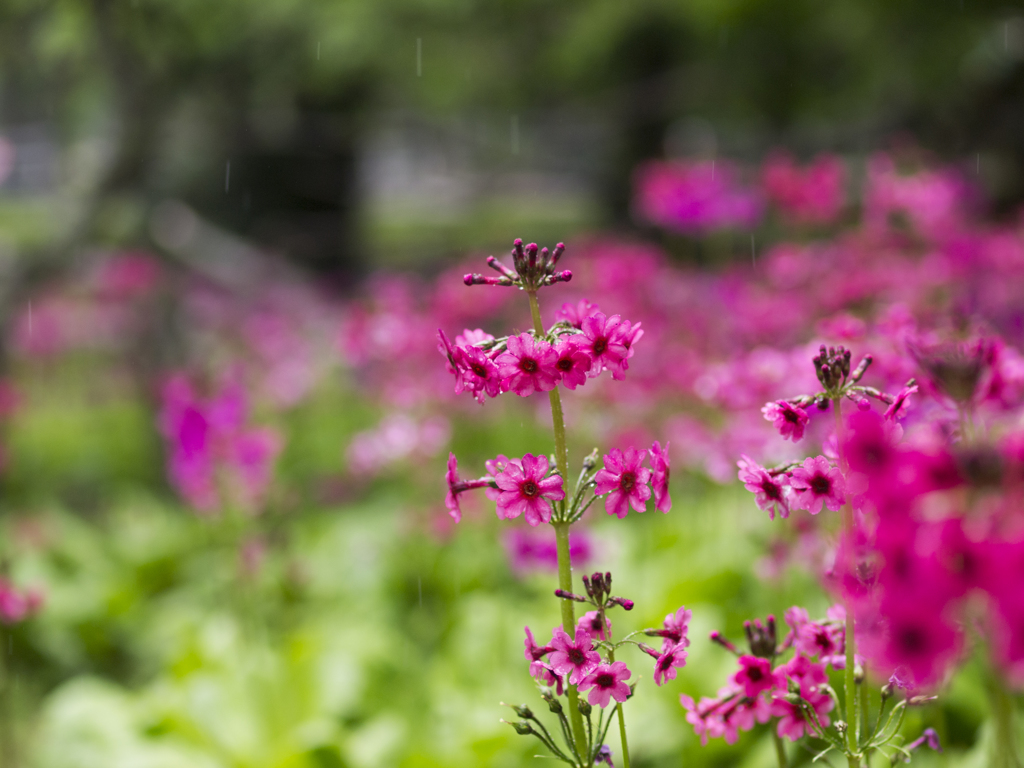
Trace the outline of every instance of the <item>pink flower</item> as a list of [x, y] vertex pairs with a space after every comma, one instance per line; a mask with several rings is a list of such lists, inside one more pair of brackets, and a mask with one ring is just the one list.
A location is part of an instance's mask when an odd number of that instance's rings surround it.
[[458, 374], [461, 378], [457, 379], [456, 392], [470, 391], [479, 402], [483, 404], [483, 398], [485, 394], [490, 397], [496, 397], [501, 390], [501, 378], [498, 367], [484, 351], [477, 347], [455, 347], [453, 357]]
[[539, 660], [552, 650], [552, 646], [539, 647], [536, 643], [532, 632], [528, 626], [524, 627], [526, 638], [524, 642], [525, 650], [525, 658], [529, 661], [534, 662]]
[[447, 471], [445, 477], [448, 489], [445, 499], [445, 505], [449, 511], [449, 513], [456, 523], [461, 522], [461, 509], [458, 498], [458, 494], [461, 490], [459, 486], [461, 482], [458, 473], [457, 459], [454, 453], [450, 453], [447, 465]]
[[623, 320], [622, 344], [626, 350], [625, 358], [618, 367], [612, 369], [612, 375], [615, 380], [623, 380], [625, 371], [629, 369], [628, 360], [634, 356], [636, 344], [644, 334], [639, 322], [631, 326], [629, 320]]
[[464, 329], [462, 334], [456, 336], [455, 345], [466, 347], [486, 342], [494, 341], [495, 337], [478, 328], [474, 330]]
[[626, 336], [630, 329], [629, 323], [623, 321], [619, 315], [614, 315], [609, 318], [601, 312], [583, 319], [582, 324], [583, 338], [582, 345], [592, 358], [592, 365], [588, 373], [591, 378], [598, 376], [606, 368], [614, 371], [619, 371], [627, 357], [629, 351], [626, 346]]
[[770, 659], [746, 655], [739, 656], [740, 670], [734, 674], [732, 679], [737, 685], [742, 686], [744, 693], [748, 698], [753, 699], [763, 691], [770, 691], [776, 688], [785, 688], [784, 677], [777, 671], [772, 670]]
[[774, 427], [784, 439], [789, 439], [795, 442], [803, 437], [806, 426], [809, 421], [809, 416], [805, 410], [784, 400], [768, 403], [761, 409], [765, 419], [773, 423]]
[[690, 645], [688, 637], [688, 624], [692, 615], [691, 611], [682, 606], [676, 612], [666, 615], [662, 629], [648, 633], [663, 638], [662, 653], [668, 652], [672, 647], [679, 645], [686, 647]]
[[676, 669], [685, 666], [688, 653], [684, 644], [678, 644], [673, 646], [659, 656], [655, 663], [654, 680], [657, 686], [661, 686], [667, 681], [675, 679], [677, 674]]
[[569, 675], [569, 683], [579, 685], [581, 680], [598, 666], [601, 661], [600, 655], [594, 650], [590, 634], [582, 631], [576, 633], [574, 640], [559, 626], [554, 631], [550, 646], [552, 650], [549, 657], [549, 663], [553, 671], [560, 675]]
[[788, 518], [790, 513], [789, 501], [785, 492], [788, 476], [784, 473], [773, 476], [765, 469], [744, 454], [738, 463], [739, 469], [738, 477], [747, 490], [755, 494], [755, 502], [759, 509], [769, 511], [770, 520], [774, 520], [777, 509], [783, 519]]
[[649, 451], [650, 461], [652, 469], [652, 488], [656, 508], [664, 513], [671, 511], [672, 504], [668, 489], [670, 472], [669, 445], [667, 441], [663, 451], [659, 442], [655, 441]]
[[555, 366], [561, 377], [561, 383], [569, 389], [574, 390], [585, 383], [587, 372], [591, 369], [592, 363], [590, 356], [582, 346], [578, 337], [561, 337], [554, 349], [557, 355]]
[[884, 414], [884, 418], [894, 421], [904, 417], [906, 413], [910, 395], [918, 393], [918, 386], [915, 384], [904, 388], [896, 395], [892, 404], [890, 404]]
[[494, 478], [500, 492], [496, 500], [498, 518], [503, 519], [513, 519], [525, 513], [526, 520], [532, 527], [550, 520], [552, 511], [550, 500], [561, 500], [565, 498], [562, 477], [555, 475], [548, 477], [548, 461], [546, 456], [527, 454], [520, 460], [511, 460], [502, 472]]
[[845, 502], [845, 484], [840, 470], [831, 466], [824, 456], [805, 459], [802, 466], [791, 471], [791, 483], [795, 496], [794, 506], [805, 509], [813, 515], [820, 512], [823, 504], [833, 511], [839, 511]]
[[580, 329], [585, 318], [590, 317], [598, 313], [599, 309], [597, 305], [592, 303], [586, 299], [582, 299], [575, 306], [569, 303], [565, 303], [560, 310], [557, 311], [555, 317], [556, 321], [562, 321], [567, 323], [576, 329]]
[[557, 695], [561, 696], [563, 694], [564, 680], [562, 676], [555, 674], [551, 667], [540, 661], [536, 661], [530, 664], [529, 674], [546, 685], [555, 687]]
[[611, 634], [611, 621], [606, 617], [602, 623], [600, 611], [593, 610], [585, 613], [577, 622], [577, 632], [582, 630], [588, 633], [592, 636], [597, 636], [600, 640], [605, 640], [609, 638]]
[[496, 358], [498, 373], [502, 380], [502, 388], [524, 397], [537, 392], [544, 392], [555, 388], [560, 377], [559, 371], [556, 367], [558, 356], [549, 343], [541, 339], [536, 339], [527, 332], [517, 336], [509, 336], [507, 343], [507, 350]]
[[35, 591], [21, 591], [5, 579], [0, 578], [0, 622], [7, 625], [17, 624], [36, 612], [42, 604], [43, 600], [42, 593]]
[[819, 656], [823, 659], [841, 654], [844, 647], [844, 629], [840, 626], [831, 626], [809, 621], [800, 626], [796, 631], [795, 646], [797, 651], [813, 658]]
[[595, 494], [599, 496], [608, 494], [606, 501], [606, 511], [617, 516], [621, 519], [627, 515], [631, 505], [637, 512], [644, 512], [646, 508], [645, 501], [651, 497], [651, 490], [647, 485], [651, 478], [651, 471], [641, 466], [648, 453], [630, 447], [624, 452], [616, 448], [608, 455], [604, 456], [604, 467], [595, 476], [596, 483]]
[[[799, 707], [780, 698], [774, 698], [772, 702], [772, 715], [778, 718], [777, 732], [780, 737], [789, 739], [795, 742], [804, 736], [816, 733], [816, 728]], [[814, 710], [818, 720], [824, 728], [829, 726], [830, 720], [827, 714], [834, 706], [834, 702], [828, 694], [823, 692], [817, 692], [803, 697]]]
[[587, 698], [591, 705], [605, 707], [609, 705], [611, 697], [620, 702], [625, 702], [630, 695], [629, 685], [623, 681], [631, 677], [631, 673], [624, 662], [618, 661], [611, 664], [600, 664], [579, 683], [579, 691], [591, 690]]

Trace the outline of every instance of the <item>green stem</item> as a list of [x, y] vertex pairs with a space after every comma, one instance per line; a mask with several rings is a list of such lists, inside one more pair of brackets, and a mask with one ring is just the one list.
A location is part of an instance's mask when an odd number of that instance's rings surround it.
[[994, 747], [995, 765], [999, 768], [1021, 768], [1021, 762], [1017, 751], [1013, 702], [1002, 682], [997, 675], [993, 675], [990, 687], [990, 694], [994, 720], [995, 740]]
[[[620, 737], [624, 768], [630, 768], [630, 760], [626, 729], [623, 708], [624, 702], [619, 702], [617, 706]], [[608, 655], [609, 663], [615, 663], [615, 658], [614, 651], [609, 651]], [[602, 611], [601, 619], [604, 623], [604, 615]]]
[[[854, 615], [853, 606], [848, 604], [846, 608], [845, 647], [846, 663], [844, 673], [844, 688], [845, 716], [847, 724], [847, 755], [850, 768], [859, 768], [861, 763], [858, 754], [858, 735], [860, 716], [855, 677], [855, 650]], [[841, 412], [841, 398], [835, 397], [833, 404], [840, 469], [845, 480], [849, 475], [849, 467], [842, 449], [843, 437], [843, 424]], [[854, 539], [854, 519], [852, 505], [848, 500], [842, 507], [842, 527], [848, 546], [852, 546]]]
[[[779, 735], [776, 728], [772, 729], [777, 758], [779, 768], [788, 768], [788, 760], [786, 755], [784, 743], [782, 739]], [[775, 725], [774, 720], [771, 725]]]

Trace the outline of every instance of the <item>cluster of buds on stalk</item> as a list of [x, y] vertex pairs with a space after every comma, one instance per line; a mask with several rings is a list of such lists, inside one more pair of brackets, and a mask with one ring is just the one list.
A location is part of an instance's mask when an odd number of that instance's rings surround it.
[[538, 250], [536, 242], [524, 246], [522, 239], [515, 239], [511, 253], [514, 269], [510, 269], [493, 256], [487, 257], [487, 264], [501, 275], [500, 277], [488, 277], [477, 273], [465, 274], [464, 279], [465, 285], [482, 285], [515, 286], [528, 291], [535, 291], [544, 286], [549, 286], [559, 282], [569, 282], [573, 274], [568, 270], [555, 271], [556, 266], [565, 249], [564, 243], [558, 243], [552, 252], [545, 247]]

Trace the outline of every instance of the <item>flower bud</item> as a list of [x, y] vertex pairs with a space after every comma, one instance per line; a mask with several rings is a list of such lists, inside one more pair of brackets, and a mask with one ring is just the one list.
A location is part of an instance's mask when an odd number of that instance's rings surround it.
[[588, 702], [583, 699], [579, 699], [578, 702], [579, 709], [581, 713], [585, 717], [590, 717], [592, 710], [592, 705]]
[[529, 723], [524, 721], [520, 721], [513, 723], [509, 723], [516, 731], [520, 735], [530, 735], [534, 733], [534, 731]]
[[510, 705], [513, 710], [520, 717], [526, 720], [530, 720], [535, 719], [531, 709], [527, 705], [523, 704], [524, 705]]

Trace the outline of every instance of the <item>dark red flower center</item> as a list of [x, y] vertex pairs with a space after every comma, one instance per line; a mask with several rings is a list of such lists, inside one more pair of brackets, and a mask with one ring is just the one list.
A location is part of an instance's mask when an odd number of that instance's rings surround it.
[[764, 676], [761, 670], [758, 666], [751, 666], [747, 668], [747, 677], [753, 682], [757, 682], [763, 679]]
[[602, 337], [595, 340], [593, 344], [593, 352], [595, 357], [602, 355], [608, 349], [608, 340], [609, 339]]
[[786, 421], [793, 424], [799, 424], [799, 418], [797, 413], [794, 409], [790, 408], [783, 408], [783, 416]]
[[832, 481], [828, 476], [821, 474], [816, 474], [810, 481], [809, 486], [815, 495], [820, 496], [826, 496], [831, 492], [832, 486]]
[[482, 378], [487, 378], [487, 371], [486, 367], [482, 364], [478, 362], [475, 362], [470, 365], [471, 370], [478, 376]]
[[927, 637], [925, 631], [919, 627], [912, 626], [903, 628], [897, 635], [897, 643], [900, 649], [907, 655], [916, 655], [924, 652], [927, 647]]
[[567, 372], [573, 369], [574, 363], [571, 357], [564, 357], [557, 360], [556, 367], [563, 372]]
[[537, 496], [540, 490], [536, 482], [532, 480], [527, 480], [520, 484], [520, 490], [522, 495], [529, 498]]
[[590, 623], [589, 628], [592, 632], [597, 633], [602, 632], [602, 623], [600, 615], [593, 617]]
[[781, 487], [776, 483], [769, 479], [767, 479], [762, 482], [761, 487], [762, 491], [769, 500], [776, 501], [782, 501], [782, 496]]
[[568, 650], [567, 653], [568, 660], [575, 666], [579, 666], [585, 663], [586, 659], [584, 652], [577, 648], [573, 647]]
[[663, 656], [658, 663], [659, 670], [664, 671], [668, 670], [672, 667], [672, 663], [674, 659], [674, 654], [669, 653]]
[[535, 373], [539, 368], [538, 362], [534, 359], [527, 357], [525, 357], [520, 359], [519, 368], [526, 373]]
[[832, 645], [831, 637], [826, 630], [822, 629], [817, 632], [815, 636], [815, 644], [823, 650], [831, 649]]
[[596, 676], [595, 682], [596, 686], [603, 689], [610, 688], [615, 685], [615, 677], [609, 673], [602, 673]]
[[636, 474], [632, 471], [627, 471], [622, 473], [620, 480], [620, 489], [628, 493], [632, 491], [636, 485]]

